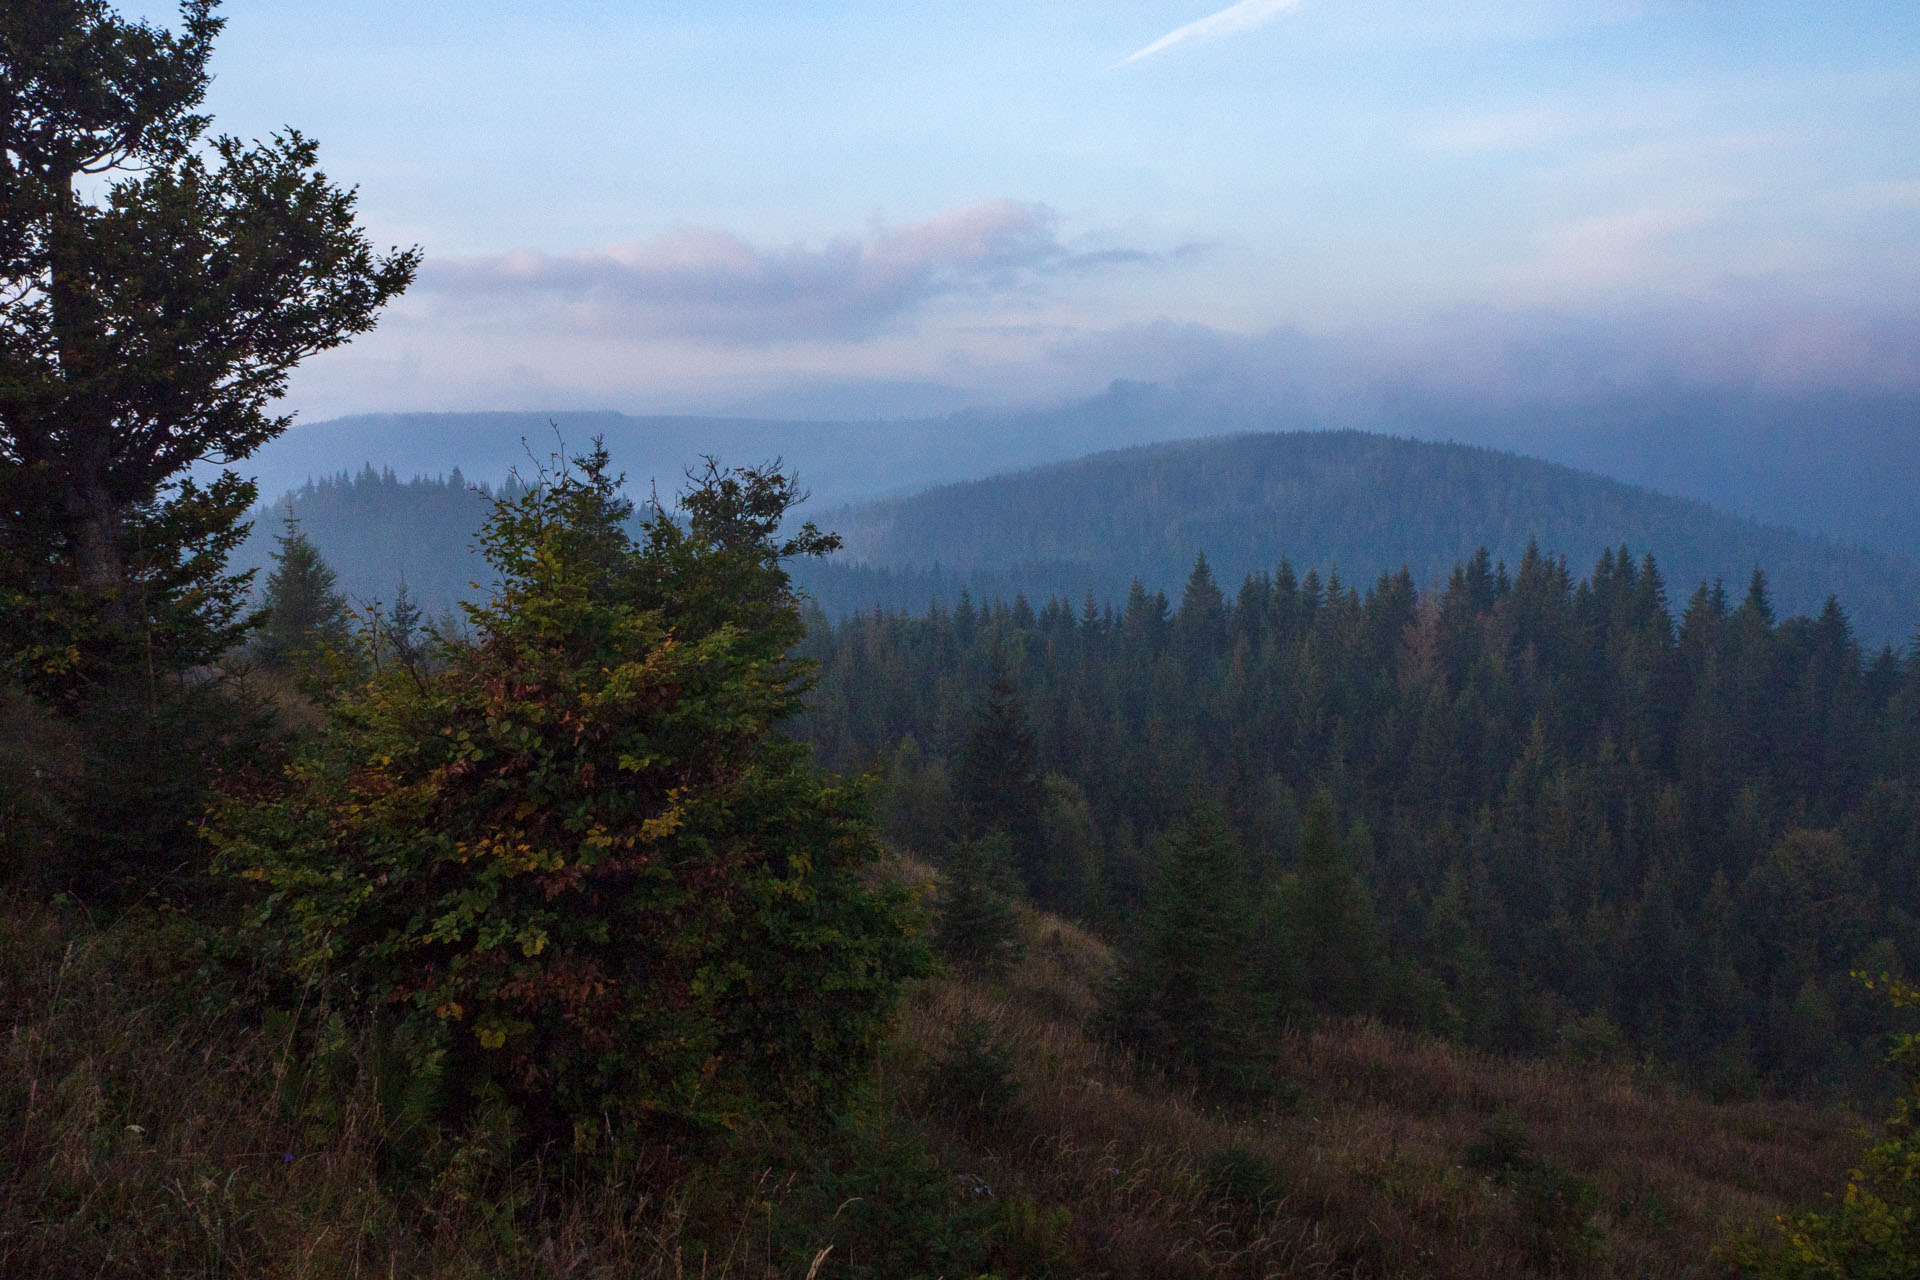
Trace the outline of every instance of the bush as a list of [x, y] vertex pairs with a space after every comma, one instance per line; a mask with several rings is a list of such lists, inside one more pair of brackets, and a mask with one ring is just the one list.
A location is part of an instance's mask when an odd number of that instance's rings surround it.
[[928, 1108], [962, 1130], [976, 1135], [996, 1130], [1014, 1115], [1020, 1088], [1013, 1074], [1014, 1054], [995, 1038], [990, 1022], [973, 1014], [963, 1018], [927, 1072], [926, 1095]]
[[1589, 1064], [1610, 1064], [1620, 1061], [1627, 1052], [1626, 1038], [1619, 1028], [1605, 1013], [1596, 1012], [1568, 1023], [1560, 1031], [1559, 1040], [1562, 1051], [1574, 1061]]
[[223, 886], [211, 883], [198, 827], [217, 779], [270, 768], [284, 758], [284, 745], [267, 706], [242, 680], [211, 670], [189, 679], [161, 676], [149, 682], [126, 680], [96, 685], [56, 710], [15, 689], [0, 689], [0, 712], [11, 729], [0, 742], [0, 854], [6, 855], [0, 878], [35, 893], [69, 892], [98, 907], [121, 904], [157, 893], [180, 905], [202, 905]]
[[1578, 1267], [1593, 1261], [1599, 1253], [1599, 1236], [1591, 1220], [1599, 1198], [1592, 1184], [1549, 1161], [1537, 1161], [1513, 1174], [1516, 1205], [1523, 1239], [1534, 1262], [1541, 1267]]
[[1468, 1145], [1464, 1155], [1467, 1166], [1513, 1188], [1520, 1235], [1534, 1263], [1542, 1267], [1580, 1267], [1598, 1257], [1599, 1237], [1591, 1219], [1599, 1198], [1592, 1184], [1533, 1152], [1532, 1140], [1520, 1122], [1508, 1112], [1498, 1112], [1488, 1120], [1480, 1137]]
[[[1845, 1192], [1826, 1212], [1806, 1212], [1779, 1219], [1780, 1239], [1771, 1241], [1749, 1238], [1728, 1242], [1719, 1255], [1737, 1274], [1756, 1280], [1808, 1280], [1838, 1276], [1850, 1280], [1909, 1280], [1920, 1273], [1920, 1032], [1896, 1034], [1888, 1060], [1899, 1074], [1901, 1088], [1880, 1140], [1867, 1148], [1850, 1174]], [[1895, 1008], [1920, 1008], [1920, 989], [1884, 974], [1864, 985], [1883, 990]]]
[[955, 964], [989, 976], [1001, 975], [1024, 954], [1025, 946], [1012, 896], [1018, 889], [1007, 838], [998, 832], [958, 845], [949, 864], [946, 879], [940, 890], [934, 942], [939, 955]]
[[1531, 1157], [1531, 1139], [1518, 1119], [1505, 1111], [1494, 1113], [1484, 1127], [1481, 1136], [1466, 1147], [1465, 1162], [1468, 1167], [1491, 1176], [1504, 1176], [1524, 1167]]
[[327, 730], [271, 793], [229, 793], [211, 826], [224, 865], [266, 889], [257, 923], [280, 938], [285, 961], [359, 1016], [398, 1021], [416, 1073], [431, 1079], [454, 1121], [502, 1099], [534, 1140], [576, 1151], [632, 1154], [640, 1143], [678, 1147], [768, 1109], [805, 1114], [833, 1105], [867, 1066], [902, 979], [926, 967], [899, 890], [869, 885], [866, 871], [881, 852], [863, 787], [827, 780], [777, 727], [798, 710], [809, 672], [788, 658], [802, 628], [782, 560], [837, 545], [809, 525], [784, 543], [775, 534], [797, 492], [774, 470], [708, 471], [684, 499], [681, 519], [654, 508], [636, 540], [624, 530], [632, 514], [599, 446], [496, 506], [480, 540], [500, 582], [489, 603], [468, 609], [472, 642], [444, 641], [430, 664], [389, 664], [334, 706]]

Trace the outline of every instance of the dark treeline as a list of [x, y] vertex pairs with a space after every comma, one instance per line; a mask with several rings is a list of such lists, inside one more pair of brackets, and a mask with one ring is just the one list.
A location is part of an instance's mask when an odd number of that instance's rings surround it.
[[[469, 482], [457, 468], [449, 475], [401, 480], [391, 468], [378, 471], [368, 464], [357, 473], [344, 472], [307, 484], [281, 497], [270, 510], [256, 511], [249, 534], [233, 555], [236, 570], [256, 569], [263, 581], [289, 513], [297, 520], [301, 532], [322, 552], [350, 601], [390, 601], [403, 583], [415, 602], [436, 613], [463, 601], [483, 599], [492, 574], [476, 549], [476, 536], [495, 499], [495, 487]], [[506, 497], [521, 491], [512, 480], [498, 490]]]
[[[1515, 565], [1531, 542], [1555, 548], [1581, 567], [1623, 542], [1654, 555], [1672, 582], [1739, 581], [1759, 566], [1782, 613], [1816, 614], [1830, 593], [1845, 601], [1856, 632], [1874, 644], [1904, 644], [1920, 625], [1920, 565], [1892, 553], [1842, 545], [1741, 519], [1700, 504], [1515, 454], [1348, 431], [1246, 435], [1174, 442], [1095, 455], [1058, 465], [945, 486], [901, 499], [824, 513], [818, 520], [846, 537], [846, 554], [801, 580], [832, 617], [839, 608], [924, 608], [934, 597], [951, 610], [963, 586], [977, 600], [1015, 596], [1122, 599], [1136, 577], [1151, 591], [1177, 592], [1199, 551], [1229, 585], [1290, 555], [1299, 563], [1337, 566], [1348, 580], [1362, 585], [1405, 566], [1423, 589], [1444, 582], [1455, 563], [1483, 548]], [[918, 597], [899, 600], [905, 569], [941, 566]], [[865, 583], [849, 564], [892, 572]]]
[[[1878, 1057], [1884, 1013], [1848, 973], [1909, 970], [1920, 953], [1920, 655], [1862, 651], [1840, 606], [1779, 622], [1759, 573], [1742, 599], [1703, 585], [1674, 619], [1656, 565], [1620, 549], [1579, 582], [1561, 559], [1530, 550], [1511, 574], [1483, 552], [1456, 568], [1442, 591], [1422, 592], [1404, 570], [1363, 591], [1282, 565], [1224, 594], [1201, 560], [1177, 605], [1136, 586], [1123, 608], [1026, 603], [856, 616], [836, 626], [815, 613], [806, 647], [823, 672], [803, 727], [830, 768], [882, 764], [890, 777], [886, 819], [896, 840], [938, 859], [997, 826], [1033, 899], [1100, 925], [1150, 965], [1156, 926], [1193, 907], [1178, 867], [1229, 866], [1247, 891], [1207, 910], [1241, 913], [1200, 931], [1244, 937], [1245, 1017], [1287, 1018], [1315, 1010], [1368, 1011], [1506, 1050], [1628, 1053], [1658, 1059], [1717, 1089], [1821, 1090], [1858, 1084]], [[1033, 761], [982, 782], [980, 761], [1010, 753]]]

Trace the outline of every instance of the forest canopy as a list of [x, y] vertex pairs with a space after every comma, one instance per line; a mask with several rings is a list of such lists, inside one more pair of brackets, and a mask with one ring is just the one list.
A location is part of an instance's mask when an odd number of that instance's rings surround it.
[[[1858, 1085], [1877, 1069], [1883, 1012], [1848, 979], [1849, 970], [1912, 972], [1920, 954], [1920, 654], [1864, 653], [1839, 605], [1781, 622], [1759, 573], [1735, 599], [1714, 583], [1693, 593], [1675, 619], [1657, 565], [1620, 547], [1578, 580], [1563, 560], [1532, 549], [1511, 570], [1482, 552], [1456, 566], [1441, 591], [1422, 591], [1404, 570], [1361, 588], [1284, 562], [1225, 591], [1202, 558], [1177, 605], [1137, 584], [1123, 605], [1008, 602], [812, 622], [803, 651], [822, 664], [823, 680], [800, 727], [831, 766], [892, 760], [888, 830], [935, 858], [961, 835], [969, 735], [1017, 699], [1048, 806], [1012, 852], [1042, 902], [1144, 946], [1183, 849], [1232, 841], [1235, 871], [1272, 947], [1251, 1003], [1271, 1015], [1360, 1009], [1493, 1047], [1532, 1053], [1577, 1041], [1598, 1052], [1652, 1054], [1718, 1090], [1827, 1090]], [[1314, 976], [1316, 909], [1301, 896], [1325, 872], [1327, 856], [1342, 858], [1363, 898], [1339, 908], [1384, 938], [1386, 955], [1363, 982]], [[1188, 833], [1190, 815], [1218, 809], [1225, 826]]]

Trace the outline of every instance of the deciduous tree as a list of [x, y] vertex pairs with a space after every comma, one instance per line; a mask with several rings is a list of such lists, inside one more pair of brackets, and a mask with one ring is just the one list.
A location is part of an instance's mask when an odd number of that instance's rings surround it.
[[675, 513], [652, 511], [637, 545], [602, 449], [500, 503], [480, 540], [501, 584], [489, 602], [469, 609], [473, 642], [448, 641], [421, 667], [388, 664], [335, 706], [330, 729], [275, 794], [231, 796], [213, 830], [226, 864], [266, 887], [263, 921], [288, 941], [288, 960], [364, 1016], [399, 1022], [416, 1064], [456, 1107], [489, 1095], [507, 1098], [533, 1138], [588, 1149], [605, 1138], [675, 1142], [773, 1107], [810, 1109], [833, 1101], [869, 1060], [901, 979], [924, 965], [898, 893], [866, 883], [881, 848], [863, 788], [826, 778], [779, 728], [797, 711], [810, 671], [788, 657], [802, 628], [782, 560], [837, 545], [809, 525], [791, 538], [777, 533], [796, 490], [774, 470], [708, 471]]

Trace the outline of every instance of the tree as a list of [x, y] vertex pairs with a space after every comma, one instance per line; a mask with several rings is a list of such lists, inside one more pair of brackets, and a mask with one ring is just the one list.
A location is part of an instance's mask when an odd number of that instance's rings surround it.
[[385, 650], [390, 650], [394, 659], [409, 669], [416, 666], [423, 653], [426, 630], [423, 613], [412, 597], [406, 582], [402, 580], [396, 589], [394, 599], [379, 629], [377, 641]]
[[1219, 807], [1206, 802], [1162, 844], [1158, 873], [1148, 901], [1149, 922], [1138, 945], [1128, 951], [1105, 1014], [1106, 1024], [1121, 1042], [1178, 1077], [1233, 1092], [1255, 1091], [1260, 1085], [1257, 1014], [1250, 978], [1254, 926], [1242, 860]]
[[1298, 872], [1279, 885], [1280, 917], [1299, 946], [1305, 999], [1317, 1010], [1342, 1014], [1368, 1011], [1377, 1005], [1385, 978], [1387, 962], [1384, 936], [1372, 900], [1339, 832], [1332, 793], [1323, 788], [1315, 793], [1303, 818], [1298, 844]]
[[996, 832], [977, 840], [960, 843], [949, 860], [945, 882], [940, 888], [934, 944], [940, 955], [949, 961], [990, 976], [1002, 974], [1025, 952], [1018, 915], [1008, 889], [1016, 890], [1005, 834]]
[[[267, 582], [263, 603], [265, 615], [254, 646], [262, 662], [275, 668], [305, 663], [325, 649], [344, 649], [350, 637], [350, 615], [344, 596], [338, 591], [336, 575], [300, 528], [290, 509], [274, 555], [275, 567]], [[396, 618], [402, 601], [410, 611], [409, 624], [417, 625], [417, 612], [403, 596], [396, 604]]]
[[103, 0], [23, 0], [0, 8], [0, 499], [0, 657], [38, 695], [69, 705], [97, 686], [136, 677], [147, 681], [209, 662], [245, 633], [245, 580], [224, 570], [255, 495], [252, 484], [229, 469], [204, 486], [186, 475], [196, 463], [232, 464], [283, 431], [290, 418], [266, 413], [299, 361], [371, 328], [376, 312], [411, 281], [419, 255], [410, 249], [377, 257], [354, 221], [354, 192], [334, 187], [318, 169], [316, 145], [293, 129], [260, 143], [207, 135], [211, 120], [200, 112], [213, 42], [223, 25], [215, 0], [184, 0], [177, 32], [119, 18]]
[[1223, 594], [1216, 583], [1204, 555], [1199, 554], [1186, 584], [1179, 611], [1172, 621], [1185, 661], [1196, 668], [1218, 655], [1226, 646], [1228, 635], [1227, 607]]
[[1005, 835], [1027, 891], [1044, 905], [1052, 905], [1046, 892], [1050, 878], [1044, 865], [1044, 834], [1042, 826], [1046, 797], [1044, 779], [1038, 767], [1034, 736], [1004, 650], [994, 651], [992, 675], [963, 748], [955, 783], [970, 839], [998, 831]]
[[679, 1143], [770, 1109], [809, 1110], [835, 1102], [872, 1056], [900, 982], [925, 967], [899, 890], [866, 884], [880, 847], [864, 788], [827, 779], [778, 728], [797, 712], [811, 671], [790, 658], [802, 626], [783, 560], [838, 545], [809, 525], [785, 540], [776, 533], [797, 491], [774, 470], [706, 471], [675, 513], [653, 509], [637, 543], [624, 530], [632, 511], [601, 448], [497, 506], [479, 540], [501, 583], [488, 603], [468, 608], [474, 641], [443, 639], [432, 661], [410, 670], [390, 664], [336, 703], [328, 730], [274, 793], [229, 795], [212, 826], [222, 863], [266, 888], [261, 921], [286, 942], [286, 959], [361, 1017], [390, 1023], [453, 1111], [503, 1096], [533, 1139], [588, 1151], [610, 1133], [629, 1156], [637, 1141]]

